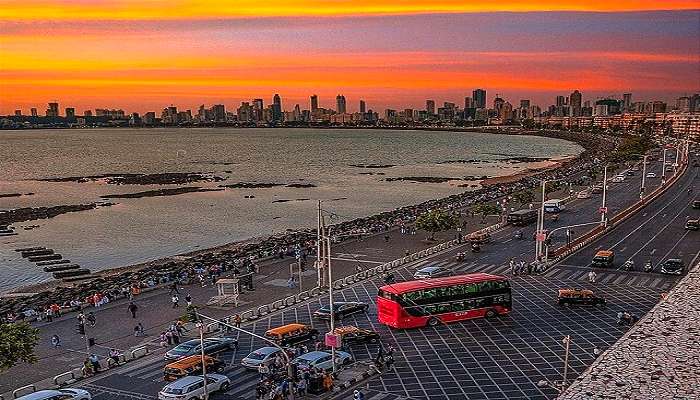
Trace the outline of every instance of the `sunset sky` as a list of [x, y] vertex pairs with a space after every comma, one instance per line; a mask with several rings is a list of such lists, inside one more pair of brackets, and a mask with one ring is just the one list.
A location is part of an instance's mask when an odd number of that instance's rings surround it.
[[439, 0], [290, 0], [259, 2], [187, 0], [125, 0], [109, 1], [67, 0], [0, 0], [0, 114], [37, 107], [42, 115], [48, 101], [58, 100], [62, 109], [75, 106], [79, 114], [87, 108], [122, 108], [129, 112], [158, 111], [172, 103], [183, 109], [221, 103], [232, 109], [256, 96], [270, 103], [273, 93], [281, 93], [284, 108], [291, 109], [296, 102], [307, 108], [309, 94], [319, 94], [321, 106], [334, 107], [335, 94], [342, 93], [348, 98], [349, 110], [354, 112], [361, 97], [377, 112], [385, 108], [424, 107], [425, 98], [462, 103], [475, 87], [487, 88], [490, 102], [497, 92], [514, 102], [526, 97], [543, 106], [553, 103], [554, 96], [580, 89], [586, 99], [632, 91], [635, 100], [656, 99], [671, 100], [677, 96], [700, 91], [700, 0], [634, 1], [511, 0], [489, 1]]

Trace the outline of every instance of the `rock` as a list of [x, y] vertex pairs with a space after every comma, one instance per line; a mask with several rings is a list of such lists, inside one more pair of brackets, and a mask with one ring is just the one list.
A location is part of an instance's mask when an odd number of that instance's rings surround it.
[[132, 198], [155, 197], [170, 196], [189, 193], [200, 192], [204, 192], [221, 191], [225, 189], [210, 188], [192, 187], [182, 187], [178, 188], [160, 189], [140, 192], [123, 194], [116, 194], [99, 196], [102, 198]]

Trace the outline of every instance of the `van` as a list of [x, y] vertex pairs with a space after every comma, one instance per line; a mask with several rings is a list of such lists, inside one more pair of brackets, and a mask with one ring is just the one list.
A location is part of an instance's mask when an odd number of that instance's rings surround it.
[[609, 250], [602, 250], [597, 252], [593, 258], [592, 263], [592, 267], [612, 267], [614, 263], [614, 252]]
[[537, 220], [537, 210], [523, 209], [521, 210], [515, 211], [508, 214], [507, 221], [508, 222], [515, 226], [525, 226]]
[[[164, 368], [164, 377], [165, 381], [174, 381], [180, 378], [190, 375], [201, 375], [202, 371], [202, 355], [193, 355], [167, 364]], [[224, 363], [216, 358], [204, 355], [204, 359], [206, 363], [206, 369], [208, 373], [213, 372], [222, 373], [224, 370]]]
[[268, 330], [265, 334], [265, 337], [281, 346], [286, 346], [305, 342], [317, 339], [319, 335], [318, 331], [304, 324], [293, 323]]
[[564, 210], [565, 206], [563, 205], [563, 201], [559, 199], [553, 199], [544, 202], [544, 211], [547, 213], [558, 213]]

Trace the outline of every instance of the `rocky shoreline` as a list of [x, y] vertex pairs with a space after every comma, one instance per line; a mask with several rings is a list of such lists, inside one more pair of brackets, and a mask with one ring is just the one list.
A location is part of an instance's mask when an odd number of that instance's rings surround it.
[[[296, 244], [311, 248], [316, 237], [315, 230], [306, 229], [302, 233], [294, 232], [251, 240], [166, 258], [150, 262], [98, 273], [99, 278], [70, 287], [43, 285], [18, 289], [14, 292], [25, 292], [39, 289], [43, 291], [31, 297], [19, 298], [8, 298], [0, 300], [0, 314], [31, 308], [41, 309], [48, 302], [63, 302], [82, 298], [96, 291], [106, 293], [117, 292], [130, 285], [147, 286], [154, 282], [161, 282], [191, 271], [197, 266], [202, 267], [241, 263], [292, 252]], [[616, 147], [615, 140], [587, 134], [575, 134], [567, 132], [532, 132], [538, 136], [553, 137], [576, 142], [585, 149], [576, 159], [564, 160], [554, 168], [523, 176], [515, 182], [497, 183], [490, 186], [434, 200], [336, 224], [333, 231], [339, 234], [371, 234], [381, 232], [401, 224], [411, 223], [426, 210], [435, 209], [455, 210], [479, 203], [493, 200], [520, 190], [534, 188], [543, 176], [551, 179], [564, 177], [586, 170], [595, 165], [594, 159], [602, 159]], [[338, 240], [343, 240], [341, 235]]]
[[177, 188], [170, 188], [153, 190], [131, 193], [103, 195], [99, 197], [107, 199], [118, 198], [133, 198], [156, 197], [171, 196], [190, 193], [221, 191], [226, 189], [220, 188], [185, 187], [181, 187]]
[[206, 173], [196, 172], [184, 172], [186, 173], [177, 172], [175, 173], [166, 173], [144, 174], [137, 173], [115, 174], [105, 174], [86, 176], [62, 177], [36, 179], [39, 181], [50, 182], [69, 182], [84, 183], [93, 181], [103, 181], [108, 184], [117, 185], [153, 185], [176, 184], [183, 184], [199, 182], [215, 182], [224, 181], [226, 178]]
[[114, 205], [114, 203], [88, 203], [90, 204], [67, 205], [63, 205], [48, 207], [29, 207], [13, 209], [12, 210], [0, 211], [0, 225], [9, 225], [15, 223], [41, 219], [49, 219], [65, 213], [77, 212], [95, 209], [99, 207], [105, 207]]

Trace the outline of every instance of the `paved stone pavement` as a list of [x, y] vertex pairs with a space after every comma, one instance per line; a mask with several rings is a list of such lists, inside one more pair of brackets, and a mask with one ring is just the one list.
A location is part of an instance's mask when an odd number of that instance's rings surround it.
[[628, 399], [636, 400], [700, 399], [700, 290], [700, 264], [696, 264], [693, 270], [678, 283], [669, 293], [667, 298], [659, 303], [613, 346], [602, 354], [558, 399], [563, 400]]

